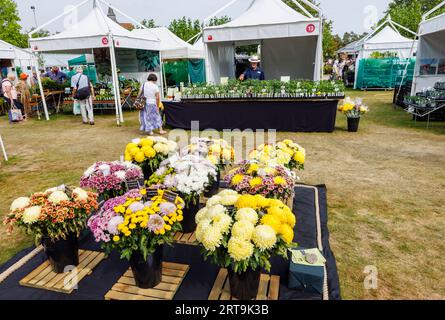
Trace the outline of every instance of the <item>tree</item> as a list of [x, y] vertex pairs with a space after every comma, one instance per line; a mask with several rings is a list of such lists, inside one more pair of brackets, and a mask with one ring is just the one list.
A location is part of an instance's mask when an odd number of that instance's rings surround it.
[[201, 31], [201, 23], [198, 19], [193, 21], [189, 18], [184, 17], [179, 19], [174, 19], [170, 24], [168, 28], [171, 31], [179, 37], [185, 41], [187, 41], [197, 34]]
[[342, 38], [342, 46], [345, 46], [355, 41], [357, 41], [360, 39], [364, 38], [367, 34], [366, 32], [360, 35], [355, 33], [356, 32], [350, 31], [352, 32], [345, 32]]
[[[49, 31], [44, 29], [43, 29], [41, 30], [40, 30], [32, 35], [32, 38], [40, 38], [47, 37], [51, 35]], [[28, 32], [31, 32], [36, 29], [34, 27]]]
[[158, 27], [155, 22], [154, 19], [145, 19], [140, 23], [143, 25], [148, 28], [154, 28]]
[[326, 58], [331, 58], [335, 57], [336, 53], [336, 52], [342, 45], [342, 40], [338, 35], [334, 35], [332, 30], [333, 26], [333, 21], [329, 20], [325, 20], [323, 26], [323, 53]]
[[27, 47], [27, 36], [22, 34], [21, 32], [20, 18], [18, 14], [17, 4], [11, 0], [0, 0], [0, 39], [1, 39], [13, 45], [20, 47]]
[[214, 17], [208, 22], [207, 26], [217, 26], [225, 24], [231, 21], [231, 18], [228, 16], [222, 16], [220, 17]]

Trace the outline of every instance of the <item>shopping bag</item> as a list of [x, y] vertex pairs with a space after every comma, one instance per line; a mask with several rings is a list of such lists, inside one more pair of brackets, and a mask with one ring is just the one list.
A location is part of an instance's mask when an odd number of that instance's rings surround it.
[[76, 115], [80, 115], [81, 113], [80, 102], [76, 100], [74, 100], [73, 107], [73, 114]]
[[9, 116], [10, 122], [19, 122], [23, 120], [23, 116], [21, 110], [17, 108], [13, 105], [9, 111]]

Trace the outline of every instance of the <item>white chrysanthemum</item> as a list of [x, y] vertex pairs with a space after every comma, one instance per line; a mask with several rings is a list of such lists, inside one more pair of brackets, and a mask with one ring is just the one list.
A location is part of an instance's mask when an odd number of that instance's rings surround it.
[[84, 190], [80, 188], [76, 188], [73, 190], [73, 194], [78, 200], [82, 201], [86, 201], [88, 198], [88, 193]]
[[228, 214], [224, 213], [218, 213], [212, 218], [213, 226], [214, 226], [221, 230], [221, 233], [224, 234], [228, 233], [230, 229], [232, 223], [232, 219]]
[[54, 191], [48, 198], [49, 201], [55, 204], [59, 204], [62, 201], [69, 201], [69, 198], [65, 192], [61, 191]]
[[195, 217], [195, 222], [198, 224], [205, 219], [208, 219], [207, 214], [208, 210], [207, 207], [203, 207], [205, 208], [200, 209], [197, 213]]
[[261, 250], [267, 250], [273, 248], [273, 247], [276, 243], [277, 239], [276, 234], [273, 228], [267, 225], [260, 225], [255, 228], [255, 229], [253, 233], [252, 239], [255, 245]]
[[124, 222], [124, 218], [121, 216], [116, 216], [112, 218], [111, 218], [108, 224], [107, 230], [110, 234], [115, 235], [119, 234], [118, 226]]
[[221, 200], [221, 204], [225, 206], [231, 206], [235, 205], [235, 204], [238, 200], [240, 196], [241, 195], [225, 195], [227, 196], [223, 196]]
[[235, 222], [232, 228], [232, 237], [234, 237], [239, 238], [245, 240], [251, 240], [255, 227], [252, 223], [246, 220]]
[[216, 215], [220, 214], [224, 214], [225, 213], [227, 209], [223, 206], [219, 204], [218, 205], [210, 207], [207, 207], [207, 217], [208, 215], [209, 219], [213, 219]]
[[207, 219], [202, 219], [197, 225], [195, 235], [198, 242], [202, 243], [202, 241], [204, 234], [209, 227], [211, 227], [211, 220]]
[[122, 180], [122, 181], [126, 179], [126, 172], [122, 170], [120, 171], [118, 171], [113, 174], [119, 179]]
[[169, 153], [169, 149], [167, 145], [163, 143], [156, 143], [153, 147], [156, 152], [159, 153], [163, 155], [167, 155]]
[[238, 210], [235, 217], [237, 221], [248, 221], [252, 223], [254, 226], [258, 221], [258, 215], [256, 211], [254, 209], [250, 208], [243, 208]]
[[109, 165], [107, 164], [103, 164], [98, 167], [98, 168], [101, 172], [102, 170], [103, 175], [106, 176], [110, 175], [110, 171], [111, 169]]
[[253, 253], [254, 249], [254, 248], [253, 244], [249, 241], [241, 239], [234, 237], [233, 237], [229, 240], [228, 245], [228, 252], [232, 259], [236, 261], [242, 261], [251, 257]]
[[20, 197], [16, 199], [12, 202], [12, 203], [10, 207], [11, 212], [12, 211], [20, 209], [24, 209], [26, 207], [30, 204], [30, 198], [26, 197]]
[[41, 207], [39, 206], [34, 206], [24, 210], [22, 217], [23, 222], [26, 224], [31, 224], [35, 223], [39, 219], [41, 212]]
[[221, 200], [222, 198], [218, 195], [216, 195], [208, 199], [207, 204], [207, 206], [211, 207], [213, 206], [217, 206], [215, 205], [221, 204]]
[[96, 166], [95, 164], [91, 166], [84, 172], [84, 176], [86, 177], [89, 177], [95, 172]]
[[44, 191], [45, 194], [51, 194], [56, 191], [58, 191], [58, 187], [52, 187], [54, 188], [50, 188]]
[[239, 194], [235, 191], [230, 189], [226, 189], [224, 190], [219, 193], [218, 192], [218, 196], [222, 197], [227, 196], [232, 196], [237, 195]]
[[214, 226], [205, 229], [202, 238], [202, 243], [206, 250], [211, 251], [215, 251], [217, 247], [221, 246], [221, 241], [223, 236], [220, 229]]

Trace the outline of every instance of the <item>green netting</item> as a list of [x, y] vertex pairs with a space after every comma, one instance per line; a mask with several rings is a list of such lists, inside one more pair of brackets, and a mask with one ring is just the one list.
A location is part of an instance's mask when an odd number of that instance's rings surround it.
[[182, 81], [184, 84], [193, 83], [200, 83], [205, 82], [205, 67], [204, 60], [179, 60], [175, 61], [164, 62], [164, 69], [167, 81], [167, 86], [179, 86]]
[[[402, 85], [412, 81], [415, 67], [415, 59], [402, 59], [396, 58], [376, 59], [371, 58], [360, 60], [357, 78], [357, 83], [356, 85], [358, 89], [378, 88], [391, 89], [399, 86], [403, 79]], [[406, 73], [404, 77], [405, 69], [407, 64], [409, 64]]]

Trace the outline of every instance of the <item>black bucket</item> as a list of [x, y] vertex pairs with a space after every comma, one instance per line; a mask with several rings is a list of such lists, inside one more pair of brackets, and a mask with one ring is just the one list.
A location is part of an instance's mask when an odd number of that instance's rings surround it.
[[151, 255], [147, 255], [147, 259], [145, 262], [143, 255], [139, 251], [135, 251], [132, 255], [130, 259], [130, 264], [133, 274], [136, 285], [140, 288], [146, 289], [155, 287], [161, 282], [162, 274], [162, 266], [163, 246], [158, 246], [155, 252]]

